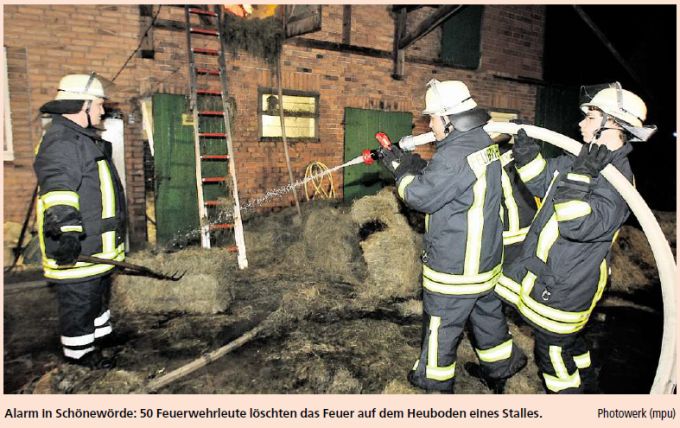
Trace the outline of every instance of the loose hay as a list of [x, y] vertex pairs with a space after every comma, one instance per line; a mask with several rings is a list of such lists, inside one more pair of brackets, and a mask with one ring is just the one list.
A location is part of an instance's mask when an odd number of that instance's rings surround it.
[[422, 246], [420, 237], [411, 228], [406, 219], [400, 212], [400, 206], [393, 192], [393, 188], [385, 188], [375, 195], [362, 198], [355, 202], [351, 212], [353, 221], [360, 226], [368, 223], [379, 222], [385, 225], [383, 229], [372, 234], [360, 243], [368, 269], [368, 278], [364, 287], [360, 289], [360, 298], [367, 299], [374, 299], [379, 298], [386, 299], [414, 297], [420, 289], [421, 264], [420, 255]]
[[112, 293], [112, 307], [128, 312], [159, 313], [174, 311], [190, 313], [207, 313], [212, 314], [225, 311], [232, 301], [232, 272], [236, 265], [235, 255], [229, 253], [222, 249], [197, 249], [193, 248], [170, 254], [154, 254], [147, 251], [134, 254], [127, 258], [129, 262], [167, 273], [186, 270], [186, 275], [180, 280], [175, 282], [148, 278], [139, 276], [119, 275], [115, 278]]
[[646, 237], [642, 231], [636, 228], [629, 226], [624, 226], [621, 229], [617, 240], [612, 247], [611, 261], [611, 290], [628, 294], [647, 288], [652, 284], [652, 279], [658, 276], [654, 259], [651, 248]]

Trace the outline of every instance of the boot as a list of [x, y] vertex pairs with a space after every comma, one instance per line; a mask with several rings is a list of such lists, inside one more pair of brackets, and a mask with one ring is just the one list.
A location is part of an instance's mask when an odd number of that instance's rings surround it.
[[438, 389], [430, 387], [425, 385], [422, 381], [415, 377], [415, 371], [410, 370], [407, 375], [407, 379], [410, 384], [415, 387], [425, 390], [427, 394], [455, 394], [455, 384], [449, 389]]
[[115, 366], [115, 358], [108, 358], [104, 357], [99, 349], [93, 351], [86, 354], [82, 357], [78, 359], [68, 358], [70, 357], [64, 357], [67, 363], [84, 367], [94, 370], [100, 369], [105, 370], [112, 370]]

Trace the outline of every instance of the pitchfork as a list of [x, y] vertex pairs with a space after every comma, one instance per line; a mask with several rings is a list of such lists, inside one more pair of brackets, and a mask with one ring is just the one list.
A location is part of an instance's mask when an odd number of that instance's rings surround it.
[[178, 271], [170, 275], [152, 270], [146, 267], [129, 263], [90, 256], [80, 255], [77, 260], [81, 262], [100, 264], [108, 264], [123, 268], [127, 270], [122, 273], [128, 274], [145, 276], [156, 279], [175, 281], [179, 280], [186, 274], [186, 270], [180, 274]]

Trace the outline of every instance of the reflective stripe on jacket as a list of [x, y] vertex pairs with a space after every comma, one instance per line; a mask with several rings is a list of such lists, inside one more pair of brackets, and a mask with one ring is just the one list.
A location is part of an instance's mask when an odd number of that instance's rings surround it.
[[524, 240], [536, 211], [536, 204], [534, 198], [521, 180], [516, 170], [514, 160], [512, 156], [512, 150], [507, 150], [501, 155], [502, 175], [501, 183], [503, 192], [502, 206], [502, 214], [504, 227], [503, 236], [503, 241], [505, 246], [519, 243]]
[[501, 192], [500, 186], [501, 174], [498, 147], [480, 127], [466, 132], [455, 130], [443, 140], [437, 143], [437, 150], [426, 168], [418, 175], [406, 175], [397, 182], [399, 195], [410, 207], [427, 214], [424, 241], [424, 288], [444, 295], [476, 295], [492, 289], [500, 276], [502, 255], [502, 228], [500, 214]]
[[60, 233], [77, 232], [81, 234], [81, 254], [120, 261], [125, 259], [124, 243], [126, 216], [125, 199], [121, 183], [111, 159], [110, 143], [100, 139], [93, 128], [86, 129], [59, 115], [54, 115], [52, 123], [38, 148], [34, 165], [40, 189], [37, 205], [37, 223], [43, 259], [43, 269], [46, 278], [55, 282], [73, 282], [102, 275], [112, 270], [113, 266], [106, 264], [77, 263], [73, 266], [58, 266], [52, 256], [59, 243], [58, 236], [45, 230], [48, 215], [51, 222], [56, 222]]
[[[535, 196], [545, 195], [543, 204], [537, 213], [526, 237], [520, 254], [514, 262], [504, 268], [503, 275], [495, 289], [498, 295], [517, 308], [528, 322], [549, 333], [562, 335], [576, 333], [584, 327], [607, 282], [609, 253], [614, 236], [629, 215], [629, 210], [624, 200], [607, 180], [601, 175], [592, 180], [586, 176], [576, 176], [570, 171], [574, 156], [564, 156], [546, 160], [539, 154], [536, 158], [517, 170]], [[633, 149], [627, 144], [614, 153], [613, 165], [631, 182], [633, 176], [626, 156]], [[582, 195], [573, 199], [555, 202], [554, 197], [557, 187], [571, 183], [585, 186]]]

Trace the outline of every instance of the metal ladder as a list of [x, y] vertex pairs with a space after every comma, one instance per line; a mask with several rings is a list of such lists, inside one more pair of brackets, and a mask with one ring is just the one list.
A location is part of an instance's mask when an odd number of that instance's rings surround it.
[[[246, 254], [238, 193], [230, 125], [230, 109], [228, 103], [228, 94], [225, 53], [225, 44], [222, 33], [222, 9], [220, 5], [215, 5], [213, 10], [192, 6], [185, 6], [185, 16], [189, 73], [190, 106], [193, 120], [196, 167], [196, 179], [201, 242], [203, 248], [211, 248], [211, 232], [233, 228], [235, 245], [228, 247], [228, 251], [237, 252], [239, 268], [244, 269], [248, 265]], [[231, 222], [227, 222], [220, 218], [227, 208], [233, 204], [233, 217]], [[199, 26], [191, 22], [192, 16], [202, 17], [203, 24]], [[207, 22], [215, 22], [214, 28], [208, 28]]]

